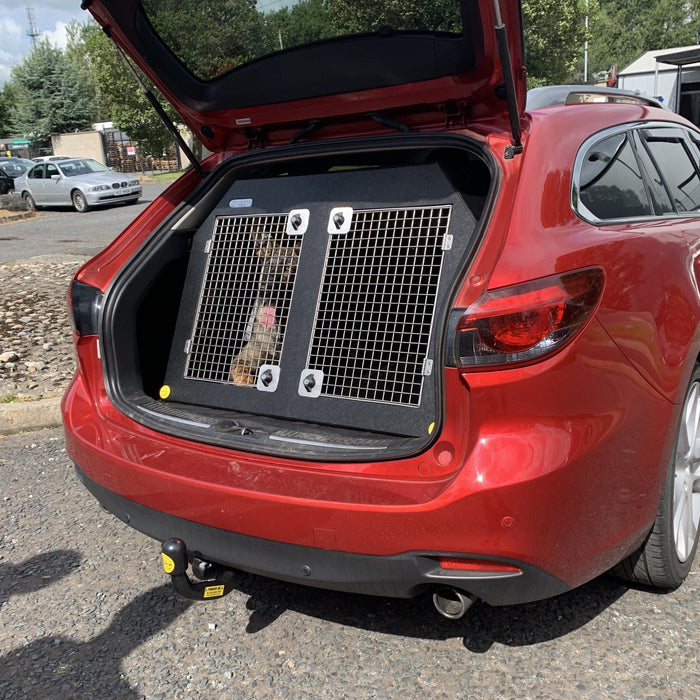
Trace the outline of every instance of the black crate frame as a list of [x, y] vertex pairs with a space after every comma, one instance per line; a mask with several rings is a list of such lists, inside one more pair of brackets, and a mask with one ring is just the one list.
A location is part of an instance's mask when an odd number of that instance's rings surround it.
[[[438, 415], [436, 371], [443, 371], [440, 355], [447, 305], [458, 272], [464, 267], [476, 232], [476, 220], [437, 164], [236, 181], [195, 235], [166, 374], [164, 396], [175, 402], [416, 437], [428, 435]], [[417, 226], [432, 252], [428, 257], [441, 257], [438, 277], [432, 276], [432, 299], [424, 306], [429, 316], [427, 336], [422, 319], [421, 352], [425, 357], [413, 358], [413, 381], [420, 373], [420, 389], [403, 395], [394, 388], [378, 397], [358, 390], [355, 395], [341, 395], [332, 390], [311, 350], [322, 304], [320, 296], [334, 245], [351, 240], [354, 226], [367, 219], [420, 216], [439, 216], [440, 222]], [[277, 221], [277, 237], [299, 236], [300, 250], [281, 354], [269, 364], [279, 367], [272, 391], [264, 390], [258, 378], [257, 385], [238, 385], [221, 376], [215, 381], [187, 377], [194, 335], [217, 229], [223, 221], [245, 222], [255, 217]], [[296, 234], [290, 226], [291, 214], [306, 211], [303, 235]], [[420, 288], [395, 297], [393, 304], [420, 300], [423, 295]], [[383, 357], [381, 353], [372, 362], [369, 374], [378, 375], [377, 364]], [[382, 235], [382, 225], [370, 230], [370, 234]], [[303, 389], [309, 374], [315, 387]], [[223, 364], [232, 360], [235, 353], [232, 347]], [[343, 214], [344, 223], [338, 226], [337, 213]], [[388, 365], [396, 369], [400, 363], [395, 359]], [[358, 264], [361, 258], [366, 251], [358, 250]], [[354, 349], [348, 341], [348, 353]]]

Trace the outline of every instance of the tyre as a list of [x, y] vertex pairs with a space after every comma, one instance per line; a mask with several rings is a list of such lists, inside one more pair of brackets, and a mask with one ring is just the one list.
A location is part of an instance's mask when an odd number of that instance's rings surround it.
[[613, 574], [628, 581], [668, 589], [676, 588], [683, 582], [690, 570], [697, 549], [700, 517], [700, 366], [696, 365], [683, 405], [673, 450], [667, 472], [657, 515], [653, 527], [641, 547], [612, 570]]
[[31, 194], [28, 192], [22, 192], [22, 198], [26, 205], [29, 211], [35, 211], [37, 208], [35, 201]]
[[79, 213], [83, 213], [87, 212], [90, 208], [88, 204], [84, 194], [79, 190], [75, 190], [72, 194], [72, 201], [74, 209]]
[[127, 200], [126, 199], [126, 204], [129, 205], [135, 204], [139, 201], [139, 197], [135, 197]]

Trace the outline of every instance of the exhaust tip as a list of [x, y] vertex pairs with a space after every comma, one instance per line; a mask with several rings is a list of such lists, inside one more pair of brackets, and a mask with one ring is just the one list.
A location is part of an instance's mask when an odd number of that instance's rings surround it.
[[451, 587], [440, 587], [433, 594], [433, 603], [437, 611], [444, 617], [453, 620], [460, 619], [478, 598], [472, 594], [463, 592]]

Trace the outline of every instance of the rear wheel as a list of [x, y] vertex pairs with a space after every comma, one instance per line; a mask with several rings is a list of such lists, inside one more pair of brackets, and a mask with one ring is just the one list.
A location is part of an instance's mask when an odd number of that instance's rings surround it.
[[681, 584], [690, 570], [697, 549], [700, 519], [700, 366], [696, 365], [683, 405], [675, 442], [655, 522], [643, 545], [635, 552], [613, 569], [614, 574], [632, 582], [664, 588], [675, 588]]
[[26, 205], [29, 211], [35, 211], [37, 207], [34, 199], [29, 192], [22, 192], [22, 198]]
[[89, 206], [86, 199], [84, 195], [81, 191], [77, 190], [72, 193], [72, 200], [74, 208], [78, 213], [84, 213], [89, 210]]

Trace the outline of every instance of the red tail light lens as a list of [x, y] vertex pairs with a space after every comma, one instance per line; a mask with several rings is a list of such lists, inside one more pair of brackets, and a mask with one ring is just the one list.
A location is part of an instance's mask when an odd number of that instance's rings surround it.
[[601, 268], [588, 268], [487, 292], [466, 311], [457, 325], [455, 351], [458, 366], [464, 369], [479, 369], [530, 362], [558, 350], [580, 330], [596, 309], [604, 289], [604, 274]]

